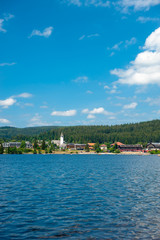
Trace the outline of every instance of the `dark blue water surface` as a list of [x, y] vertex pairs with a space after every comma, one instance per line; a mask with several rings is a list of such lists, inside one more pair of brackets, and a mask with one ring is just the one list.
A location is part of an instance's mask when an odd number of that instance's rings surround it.
[[0, 239], [96, 239], [160, 239], [160, 157], [156, 156], [132, 156], [110, 155], [103, 156], [95, 155], [0, 155]]

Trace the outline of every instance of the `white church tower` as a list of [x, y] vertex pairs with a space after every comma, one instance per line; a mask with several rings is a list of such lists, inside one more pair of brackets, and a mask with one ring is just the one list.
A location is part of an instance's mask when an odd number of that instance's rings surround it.
[[60, 146], [63, 146], [64, 142], [64, 137], [63, 133], [61, 133], [60, 138]]

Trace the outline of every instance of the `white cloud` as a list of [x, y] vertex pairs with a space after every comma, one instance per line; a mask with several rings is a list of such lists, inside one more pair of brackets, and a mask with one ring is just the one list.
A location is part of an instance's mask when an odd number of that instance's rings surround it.
[[37, 112], [35, 115], [31, 120], [31, 122], [36, 122], [40, 121], [41, 117]]
[[35, 105], [31, 103], [25, 103], [24, 105], [28, 107], [33, 107]]
[[40, 108], [45, 109], [47, 109], [49, 107], [45, 105], [41, 106], [40, 107]]
[[126, 100], [126, 97], [117, 96], [115, 97], [119, 100]]
[[105, 112], [104, 108], [100, 107], [101, 108], [95, 108], [89, 112], [92, 114], [103, 114]]
[[17, 102], [16, 98], [28, 98], [32, 97], [32, 94], [28, 93], [21, 93], [23, 94], [15, 95], [14, 95], [10, 97], [9, 98], [4, 100], [0, 100], [0, 106], [3, 108], [8, 108], [10, 106], [14, 105], [16, 102], [16, 105], [21, 107], [23, 108], [24, 106], [28, 106], [32, 107], [35, 106], [31, 103], [26, 103], [22, 104], [18, 102]]
[[4, 19], [7, 21], [15, 17], [13, 14], [4, 14]]
[[138, 104], [135, 102], [133, 102], [133, 103], [125, 105], [124, 106], [123, 108], [126, 109], [135, 109], [136, 108]]
[[98, 107], [100, 108], [95, 108], [92, 110], [87, 109], [83, 109], [82, 112], [84, 114], [90, 114], [87, 116], [93, 116], [95, 114], [112, 115], [113, 113], [107, 111], [102, 107]]
[[107, 49], [108, 50], [120, 50], [120, 47], [123, 43], [123, 41], [121, 41], [117, 43], [110, 48], [109, 46]]
[[30, 121], [30, 123], [28, 125], [29, 127], [34, 126], [48, 126], [53, 125], [51, 123], [43, 122], [42, 120], [42, 116], [40, 116], [37, 112]]
[[66, 2], [70, 5], [74, 5], [80, 7], [82, 5], [81, 0], [67, 0], [64, 2]]
[[14, 105], [12, 104], [16, 103], [16, 100], [12, 98], [9, 98], [5, 100], [0, 100], [0, 106], [3, 108], [9, 108], [7, 107]]
[[62, 1], [66, 3], [69, 5], [76, 5], [74, 6], [81, 7], [85, 6], [87, 7], [91, 6], [98, 7], [109, 7], [112, 5], [116, 7], [118, 9], [123, 9], [121, 10], [125, 13], [128, 13], [129, 9], [134, 9], [134, 11], [139, 11], [146, 10], [146, 11], [150, 9], [152, 7], [160, 4], [160, 0], [123, 0], [112, 1], [104, 0], [64, 0]]
[[152, 7], [160, 4], [160, 0], [120, 0], [118, 3], [125, 13], [126, 12], [127, 12], [129, 8], [133, 8], [136, 11], [148, 10]]
[[160, 18], [159, 18], [145, 17], [141, 16], [137, 18], [137, 21], [141, 22], [139, 23], [153, 22], [160, 21]]
[[62, 116], [66, 117], [75, 116], [77, 112], [76, 110], [68, 110], [66, 111], [54, 111], [50, 114], [53, 116]]
[[92, 38], [101, 36], [97, 33], [93, 34], [91, 34], [86, 37], [88, 38]]
[[149, 97], [142, 102], [144, 102], [150, 104], [148, 105], [153, 106], [156, 105], [154, 106], [158, 105], [156, 106], [160, 105], [160, 97], [156, 98], [151, 98]]
[[52, 33], [53, 29], [53, 27], [51, 26], [46, 28], [42, 31], [42, 32], [38, 30], [33, 30], [30, 36], [28, 37], [31, 38], [33, 36], [40, 36], [48, 38]]
[[0, 19], [0, 31], [2, 32], [6, 32], [6, 31], [3, 27], [4, 19]]
[[117, 93], [116, 89], [112, 89], [110, 92], [112, 94], [113, 94]]
[[89, 109], [84, 109], [83, 108], [82, 113], [87, 114], [89, 113]]
[[9, 14], [5, 14], [4, 19], [0, 19], [0, 32], [5, 32], [3, 33], [7, 32], [7, 30], [3, 28], [4, 22], [9, 20], [15, 17], [13, 16], [15, 15]]
[[106, 85], [105, 84], [104, 89], [110, 89], [110, 87]]
[[115, 53], [115, 51], [120, 51], [121, 47], [123, 49], [128, 47], [129, 46], [136, 44], [137, 41], [135, 37], [132, 37], [131, 39], [123, 41], [121, 41], [117, 43], [111, 47], [109, 47], [106, 49], [112, 51], [110, 55], [111, 56], [113, 56]]
[[6, 66], [11, 66], [17, 64], [14, 62], [10, 63], [0, 63], [0, 65], [1, 67]]
[[74, 5], [79, 7], [83, 6], [87, 6], [102, 7], [109, 7], [110, 5], [110, 1], [104, 0], [64, 0], [64, 2], [66, 2], [70, 5]]
[[120, 46], [123, 42], [124, 41], [120, 41], [120, 42], [114, 45], [111, 49], [115, 50], [119, 50], [120, 48]]
[[128, 46], [136, 44], [137, 41], [135, 37], [133, 37], [129, 40], [126, 40], [125, 43], [125, 47], [129, 47]]
[[13, 97], [22, 98], [31, 98], [32, 96], [32, 94], [28, 93], [24, 93], [20, 94]]
[[114, 104], [114, 106], [121, 107], [123, 105], [121, 103], [118, 103]]
[[155, 51], [160, 51], [160, 27], [157, 29], [149, 35], [150, 36], [146, 39], [144, 49], [146, 49], [152, 51], [152, 50]]
[[0, 119], [0, 123], [5, 124], [11, 123], [10, 122], [10, 121], [6, 119]]
[[86, 36], [87, 35], [82, 35], [79, 39], [79, 40], [83, 40]]
[[79, 40], [83, 40], [85, 38], [93, 38], [101, 36], [97, 33], [94, 34], [86, 35], [82, 35], [79, 39]]
[[115, 54], [115, 52], [111, 52], [110, 57], [114, 56]]
[[147, 86], [145, 85], [141, 85], [143, 86], [138, 86], [135, 92], [135, 94], [138, 94], [145, 93], [147, 89]]
[[108, 118], [111, 120], [113, 120], [117, 118], [113, 116], [112, 116]]
[[87, 83], [88, 81], [88, 77], [86, 76], [83, 76], [79, 77], [75, 78], [77, 79], [72, 80], [73, 82], [78, 83]]
[[117, 86], [115, 85], [113, 85], [112, 89], [107, 86], [107, 87], [104, 88], [107, 89], [111, 89], [108, 91], [105, 92], [108, 93], [113, 94], [118, 93], [117, 88]]
[[139, 53], [134, 61], [130, 62], [130, 65], [125, 69], [115, 69], [111, 71], [111, 74], [118, 76], [119, 80], [117, 81], [122, 84], [135, 85], [159, 84], [160, 84], [160, 27], [153, 32], [149, 36], [146, 40], [143, 48], [144, 50], [143, 52]]
[[93, 92], [89, 90], [85, 92], [88, 94], [93, 94]]
[[59, 121], [54, 121], [53, 124], [61, 124], [63, 122]]
[[88, 1], [84, 1], [86, 2], [85, 5], [88, 6], [92, 5], [96, 7], [109, 7], [110, 5], [110, 1], [102, 0], [86, 0]]
[[87, 116], [87, 119], [94, 119], [96, 117], [94, 115], [90, 114]]

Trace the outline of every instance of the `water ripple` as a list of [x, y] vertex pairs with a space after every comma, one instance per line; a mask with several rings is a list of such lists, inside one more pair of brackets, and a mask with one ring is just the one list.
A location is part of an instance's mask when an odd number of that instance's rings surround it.
[[116, 239], [159, 239], [160, 233], [160, 208], [159, 204], [160, 196], [160, 158], [156, 156], [96, 156], [89, 155], [85, 156], [81, 155], [38, 155], [34, 156], [26, 155], [2, 155], [0, 161], [0, 239], [69, 239], [86, 239], [90, 240], [99, 239], [103, 240]]

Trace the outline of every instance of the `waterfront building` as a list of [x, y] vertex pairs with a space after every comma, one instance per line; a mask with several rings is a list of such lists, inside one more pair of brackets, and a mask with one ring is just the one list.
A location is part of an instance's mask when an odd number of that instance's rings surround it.
[[64, 137], [63, 133], [61, 133], [60, 138], [60, 140], [52, 140], [51, 143], [56, 144], [59, 148], [63, 149], [61, 148], [65, 149], [67, 145], [65, 141], [64, 142]]
[[148, 143], [147, 145], [147, 149], [150, 150], [160, 150], [160, 143]]
[[33, 147], [33, 145], [28, 141], [24, 142], [26, 143], [26, 148], [28, 149], [32, 149]]
[[75, 144], [76, 151], [77, 150], [85, 150], [86, 144]]
[[139, 144], [133, 145], [123, 145], [125, 144], [118, 146], [118, 149], [122, 152], [138, 152], [143, 150], [143, 146]]
[[15, 148], [20, 148], [21, 144], [21, 142], [5, 142], [1, 144], [3, 145], [2, 146], [5, 148], [12, 147], [10, 148], [17, 147]]
[[103, 151], [107, 151], [107, 146], [105, 144], [101, 144], [100, 147], [101, 150]]
[[68, 144], [67, 145], [67, 149], [74, 150], [85, 150], [86, 144], [78, 144], [70, 143]]
[[88, 143], [89, 148], [90, 150], [94, 150], [95, 143]]
[[[21, 142], [4, 142], [3, 144], [2, 142], [2, 146], [5, 148], [9, 148], [7, 147], [14, 148], [12, 147], [20, 148], [21, 144]], [[29, 141], [24, 142], [26, 143], [26, 148], [30, 149], [34, 147], [33, 146]]]
[[120, 142], [116, 142], [110, 145], [113, 147], [115, 145], [119, 146], [124, 145], [124, 144]]
[[73, 143], [68, 143], [66, 147], [67, 147], [67, 149], [71, 150], [75, 150], [75, 144]]

